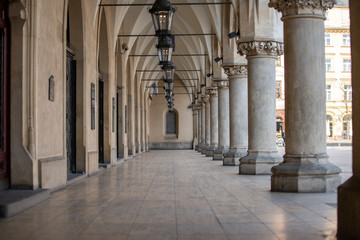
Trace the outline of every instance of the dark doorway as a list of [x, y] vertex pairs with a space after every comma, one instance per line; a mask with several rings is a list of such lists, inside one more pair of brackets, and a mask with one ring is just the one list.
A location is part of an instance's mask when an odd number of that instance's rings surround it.
[[116, 98], [116, 120], [115, 125], [116, 123], [116, 138], [117, 154], [117, 158], [118, 158], [122, 157], [120, 155], [119, 148], [120, 150], [120, 143], [119, 139], [120, 135], [119, 128], [119, 94], [117, 91]]
[[10, 33], [8, 16], [7, 9], [7, 1], [0, 0], [0, 10], [1, 14], [0, 21], [0, 189], [4, 188], [8, 188], [9, 184], [10, 172], [10, 166], [9, 147], [10, 143], [9, 138], [10, 138], [9, 131], [10, 131], [9, 124], [10, 123], [9, 118], [9, 70], [10, 56], [9, 52], [10, 48]]
[[76, 173], [76, 61], [73, 59], [74, 55], [71, 50], [67, 50], [66, 73], [66, 139], [67, 155], [68, 173]]
[[98, 138], [99, 156], [99, 163], [104, 163], [104, 83], [101, 76], [99, 76], [99, 119], [99, 134]]

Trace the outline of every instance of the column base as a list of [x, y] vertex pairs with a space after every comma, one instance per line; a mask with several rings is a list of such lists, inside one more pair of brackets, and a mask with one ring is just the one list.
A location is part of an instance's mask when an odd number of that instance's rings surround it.
[[206, 153], [209, 149], [209, 146], [204, 146], [201, 151], [201, 155], [202, 154], [206, 155]]
[[197, 145], [197, 150], [200, 154], [203, 147], [203, 145], [201, 143]]
[[359, 229], [360, 221], [360, 178], [353, 176], [338, 188], [338, 231], [337, 235], [338, 239], [360, 239], [360, 227]]
[[194, 149], [196, 151], [198, 151], [198, 145], [196, 145]]
[[224, 154], [228, 152], [230, 150], [227, 148], [218, 148], [214, 150], [213, 155], [213, 160], [216, 161], [223, 161]]
[[235, 166], [239, 165], [239, 159], [247, 155], [247, 150], [246, 148], [240, 149], [234, 148], [236, 149], [230, 149], [225, 155], [224, 153], [223, 164], [225, 166]]
[[282, 158], [278, 155], [277, 156], [277, 151], [248, 151], [248, 155], [244, 157], [240, 158], [239, 170], [239, 174], [252, 175], [270, 175], [271, 173], [271, 169], [272, 167], [281, 163]]
[[341, 182], [341, 179], [339, 175], [341, 169], [327, 161], [327, 154], [312, 154], [314, 155], [304, 154], [295, 155], [286, 154], [284, 157], [284, 162], [279, 165], [272, 168], [271, 185], [271, 191], [286, 192], [334, 192]]

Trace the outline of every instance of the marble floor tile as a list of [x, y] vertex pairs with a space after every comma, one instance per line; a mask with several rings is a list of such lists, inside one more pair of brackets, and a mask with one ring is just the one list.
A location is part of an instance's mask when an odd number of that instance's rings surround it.
[[[282, 193], [270, 192], [270, 176], [238, 175], [238, 167], [222, 167], [221, 162], [213, 161], [196, 152], [190, 151], [152, 151], [141, 154], [113, 168], [106, 169], [99, 174], [79, 181], [62, 189], [52, 193], [49, 200], [35, 206], [14, 217], [7, 219], [0, 219], [0, 240], [41, 239], [61, 240], [65, 239], [136, 240], [168, 240], [224, 240], [278, 240], [287, 239], [336, 240], [337, 214], [337, 193], [304, 194], [300, 193]], [[348, 166], [351, 162], [350, 148], [339, 150], [333, 149], [329, 150], [330, 160], [336, 161], [339, 166]], [[347, 157], [341, 159], [341, 154]]]

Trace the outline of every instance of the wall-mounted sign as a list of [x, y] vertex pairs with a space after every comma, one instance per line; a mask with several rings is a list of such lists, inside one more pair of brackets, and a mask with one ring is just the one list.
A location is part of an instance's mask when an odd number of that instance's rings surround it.
[[52, 74], [49, 79], [49, 90], [48, 95], [49, 101], [54, 101], [55, 99], [55, 91], [54, 87], [55, 89], [54, 77]]
[[95, 128], [95, 84], [93, 83], [91, 83], [91, 129], [94, 130]]

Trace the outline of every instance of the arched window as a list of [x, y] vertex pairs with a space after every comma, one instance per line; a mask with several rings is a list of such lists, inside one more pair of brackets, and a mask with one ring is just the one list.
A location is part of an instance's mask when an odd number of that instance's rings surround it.
[[176, 112], [174, 111], [168, 111], [166, 114], [166, 134], [172, 135], [176, 134], [177, 119]]
[[333, 120], [332, 116], [328, 115], [326, 115], [326, 133], [328, 137], [333, 137]]

